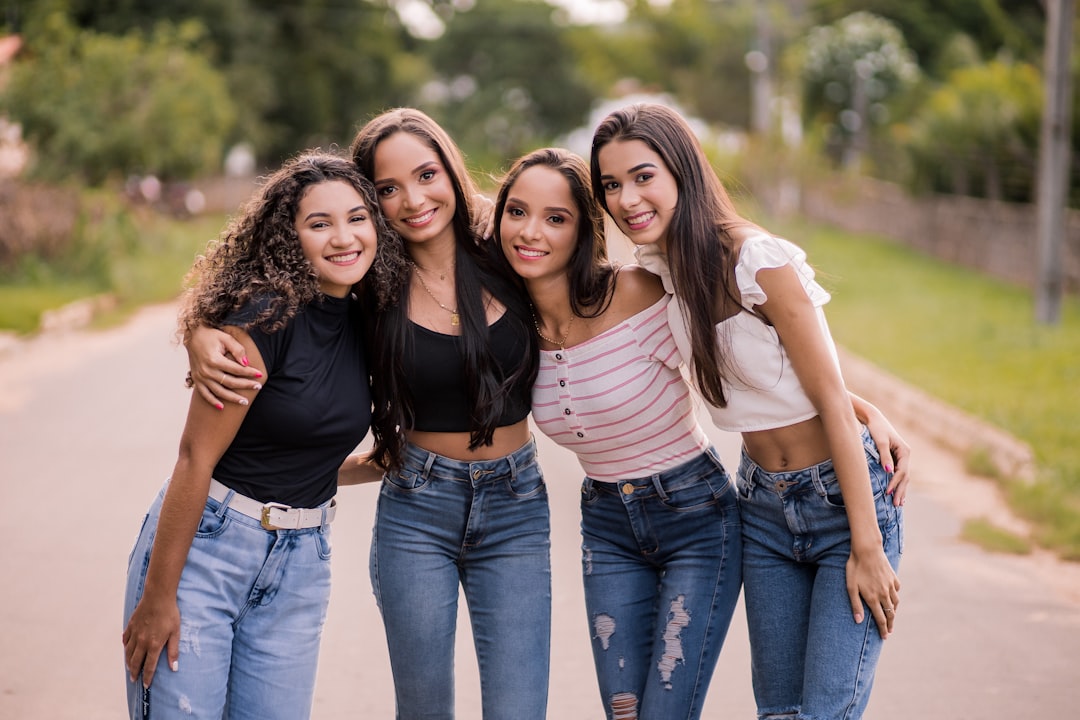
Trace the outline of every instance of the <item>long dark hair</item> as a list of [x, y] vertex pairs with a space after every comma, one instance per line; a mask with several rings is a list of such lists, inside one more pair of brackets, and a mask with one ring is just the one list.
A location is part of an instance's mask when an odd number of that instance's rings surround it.
[[599, 150], [612, 141], [640, 140], [660, 156], [677, 182], [678, 201], [667, 235], [667, 255], [676, 296], [690, 312], [685, 313], [691, 341], [693, 370], [700, 392], [710, 404], [722, 407], [727, 403], [722, 385], [723, 363], [718, 346], [715, 325], [721, 318], [717, 316], [718, 300], [741, 309], [740, 294], [734, 284], [733, 270], [737, 260], [731, 230], [738, 227], [754, 227], [752, 223], [739, 215], [691, 128], [678, 113], [663, 105], [643, 103], [616, 110], [607, 116], [594, 132], [591, 150], [592, 189], [598, 201], [611, 216], [600, 177]]
[[[376, 149], [382, 141], [399, 132], [411, 133], [437, 153], [452, 182], [456, 206], [452, 224], [455, 240], [455, 290], [461, 323], [467, 395], [474, 401], [469, 414], [470, 449], [491, 444], [495, 430], [511, 398], [508, 391], [512, 386], [533, 381], [538, 370], [538, 342], [534, 336], [527, 303], [512, 279], [498, 273], [490, 244], [481, 244], [472, 227], [472, 198], [478, 193], [459, 148], [435, 121], [417, 109], [397, 108], [376, 116], [360, 129], [349, 148], [354, 161], [364, 174], [373, 178]], [[400, 467], [407, 429], [414, 425], [413, 404], [403, 366], [409, 336], [408, 305], [408, 284], [404, 285], [397, 305], [378, 314], [374, 329], [372, 360], [374, 411], [372, 425], [374, 440], [373, 459], [387, 470]], [[511, 375], [505, 376], [491, 350], [484, 298], [485, 290], [502, 303], [529, 351]]]
[[246, 327], [258, 327], [267, 332], [277, 331], [304, 305], [322, 297], [315, 270], [304, 255], [295, 222], [300, 203], [311, 187], [325, 182], [340, 181], [351, 185], [365, 201], [377, 233], [377, 247], [373, 265], [360, 284], [381, 308], [395, 301], [407, 279], [409, 267], [401, 238], [387, 224], [379, 207], [374, 187], [348, 159], [328, 152], [310, 150], [289, 160], [266, 179], [261, 188], [229, 223], [205, 254], [197, 258], [188, 276], [188, 288], [179, 318], [179, 333], [187, 333], [199, 326], [219, 327], [231, 313], [256, 300], [265, 305]]
[[[524, 171], [535, 166], [547, 167], [561, 174], [567, 181], [579, 218], [576, 241], [567, 272], [570, 289], [570, 300], [573, 313], [580, 317], [594, 317], [602, 314], [610, 303], [614, 288], [614, 269], [608, 259], [603, 230], [603, 211], [591, 193], [589, 179], [589, 170], [583, 159], [567, 150], [556, 148], [542, 148], [522, 156], [511, 167], [503, 179], [498, 193], [495, 210], [495, 243], [501, 247], [501, 223], [511, 187]], [[501, 251], [498, 258], [509, 273], [513, 271]]]

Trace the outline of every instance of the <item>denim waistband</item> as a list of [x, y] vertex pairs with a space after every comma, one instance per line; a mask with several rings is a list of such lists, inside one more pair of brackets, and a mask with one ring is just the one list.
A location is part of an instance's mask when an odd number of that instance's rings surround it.
[[[738, 474], [747, 484], [768, 487], [781, 494], [796, 486], [810, 484], [816, 487], [820, 486], [820, 476], [833, 471], [833, 460], [830, 458], [809, 467], [786, 471], [773, 472], [763, 469], [748, 455], [745, 446], [742, 447]], [[878, 452], [867, 428], [863, 426], [861, 432], [861, 439], [865, 451], [877, 458]]]
[[[652, 488], [660, 490], [668, 483], [676, 479], [680, 479], [689, 472], [693, 472], [699, 467], [715, 468], [719, 470], [724, 468], [718, 453], [713, 445], [709, 445], [699, 454], [684, 463], [664, 471], [650, 475], [636, 478], [613, 480], [597, 480], [586, 475], [582, 488], [583, 493], [594, 487], [601, 489], [622, 488], [629, 486], [634, 490], [645, 488]], [[619, 491], [628, 494], [627, 490], [623, 489]]]
[[536, 447], [534, 438], [530, 437], [529, 441], [511, 454], [494, 459], [469, 461], [445, 457], [408, 442], [404, 449], [402, 466], [425, 477], [434, 476], [463, 480], [468, 479], [479, 482], [487, 477], [493, 478], [509, 476], [515, 477], [520, 469], [536, 463]]

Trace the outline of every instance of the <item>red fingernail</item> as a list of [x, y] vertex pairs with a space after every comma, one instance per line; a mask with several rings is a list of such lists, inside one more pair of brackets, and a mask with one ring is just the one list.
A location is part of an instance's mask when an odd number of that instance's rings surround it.
[[224, 406], [223, 404], [219, 402], [220, 403], [215, 403], [215, 407], [219, 410], [223, 410]]
[[884, 468], [887, 473], [892, 473], [893, 471], [893, 469], [891, 465], [886, 465]]
[[260, 378], [262, 377], [262, 373], [260, 371], [256, 371], [255, 377]]
[[241, 358], [241, 364], [246, 367], [250, 364], [247, 357], [246, 356]]

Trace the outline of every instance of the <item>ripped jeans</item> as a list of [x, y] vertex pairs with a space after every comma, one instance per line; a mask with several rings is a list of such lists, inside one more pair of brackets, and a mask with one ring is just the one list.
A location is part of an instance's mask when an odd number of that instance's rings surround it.
[[742, 560], [741, 528], [735, 488], [712, 447], [700, 456], [672, 470], [640, 479], [602, 482], [586, 478], [582, 487], [583, 579], [592, 645], [603, 706], [608, 719], [680, 720], [698, 718], [740, 592]]

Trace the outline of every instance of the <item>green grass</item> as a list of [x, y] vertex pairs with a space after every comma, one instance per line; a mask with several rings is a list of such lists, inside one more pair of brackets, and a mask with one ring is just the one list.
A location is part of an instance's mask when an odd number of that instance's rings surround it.
[[870, 236], [847, 233], [819, 225], [787, 222], [769, 226], [806, 249], [823, 285], [834, 294], [827, 311], [834, 336], [840, 344], [900, 378], [1003, 429], [1031, 445], [1040, 471], [1034, 488], [1011, 478], [999, 478], [1014, 508], [1037, 525], [1037, 540], [1069, 558], [1080, 559], [1080, 443], [1076, 439], [1080, 421], [1080, 297], [1066, 297], [1059, 326], [1036, 324], [1032, 292], [926, 256], [896, 242]]
[[50, 267], [38, 261], [24, 263], [25, 267], [0, 279], [0, 329], [27, 335], [38, 329], [44, 312], [91, 295], [110, 294], [116, 301], [113, 308], [96, 319], [95, 324], [100, 326], [119, 322], [143, 305], [171, 300], [180, 294], [184, 277], [196, 255], [204, 250], [209, 240], [217, 237], [226, 220], [225, 215], [209, 215], [182, 221], [151, 213], [136, 217], [125, 216], [120, 220], [110, 216], [104, 227], [95, 227], [90, 234], [95, 239], [83, 242], [96, 244], [93, 252], [101, 257], [92, 270], [82, 272], [62, 267]]
[[1019, 555], [1031, 554], [1032, 548], [1030, 541], [1011, 532], [1001, 528], [984, 518], [969, 519], [964, 523], [961, 532], [961, 537], [966, 540], [986, 549], [995, 552]]

